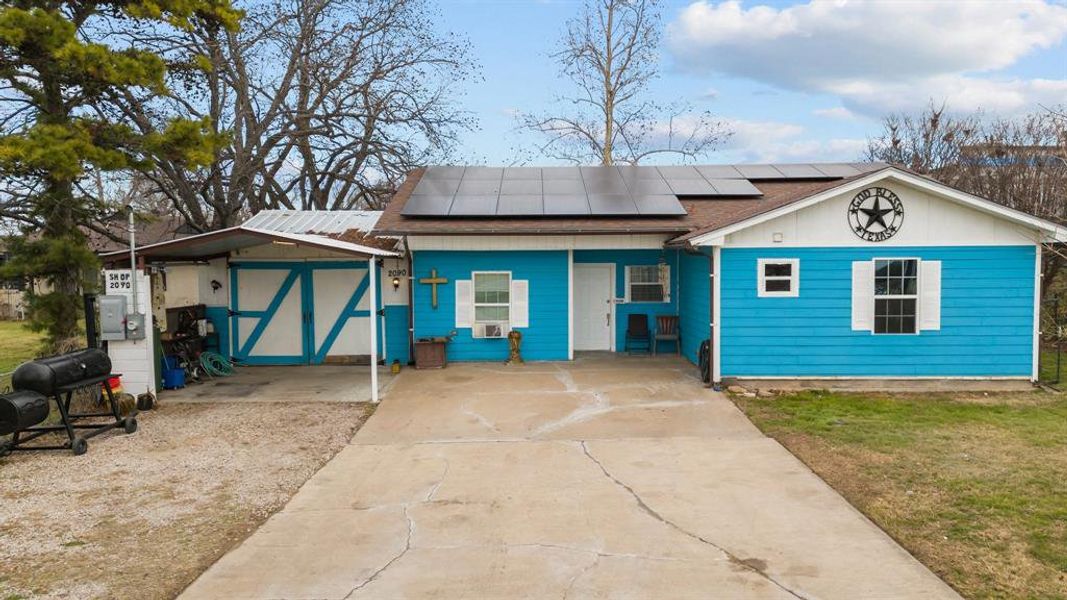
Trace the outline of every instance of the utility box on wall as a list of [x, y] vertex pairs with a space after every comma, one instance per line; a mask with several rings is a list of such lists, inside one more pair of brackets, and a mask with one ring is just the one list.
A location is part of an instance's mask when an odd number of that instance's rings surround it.
[[100, 339], [107, 341], [126, 340], [126, 335], [125, 325], [127, 300], [126, 296], [106, 295], [97, 298], [100, 318]]

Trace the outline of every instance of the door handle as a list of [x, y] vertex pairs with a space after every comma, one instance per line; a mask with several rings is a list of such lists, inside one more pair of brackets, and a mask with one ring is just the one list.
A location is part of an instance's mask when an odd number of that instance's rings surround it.
[[610, 327], [611, 323], [610, 321], [611, 317], [610, 313], [606, 313], [605, 318], [606, 316], [606, 326]]

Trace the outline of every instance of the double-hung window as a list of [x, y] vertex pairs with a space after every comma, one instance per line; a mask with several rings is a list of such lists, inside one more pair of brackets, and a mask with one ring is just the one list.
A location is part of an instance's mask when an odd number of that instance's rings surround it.
[[799, 259], [757, 259], [758, 297], [797, 297], [799, 293]]
[[473, 272], [474, 319], [475, 323], [508, 323], [510, 319], [510, 303], [511, 275], [507, 272]]
[[915, 259], [876, 259], [874, 267], [874, 334], [913, 334], [917, 332], [919, 287], [918, 282], [919, 261]]
[[664, 265], [633, 265], [626, 267], [627, 283], [627, 301], [632, 302], [669, 302], [669, 269]]

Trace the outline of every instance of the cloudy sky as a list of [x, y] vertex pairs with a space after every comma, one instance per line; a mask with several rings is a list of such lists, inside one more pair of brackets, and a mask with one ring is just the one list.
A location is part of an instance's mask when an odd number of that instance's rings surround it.
[[[707, 159], [713, 162], [856, 160], [882, 114], [895, 111], [916, 111], [932, 99], [960, 111], [978, 109], [1001, 115], [1018, 114], [1052, 104], [1067, 103], [1067, 0], [915, 0], [795, 2], [698, 0], [663, 2], [664, 37], [660, 78], [653, 83], [650, 95], [663, 102], [682, 100], [699, 110], [710, 110], [735, 131], [731, 141]], [[528, 147], [531, 139], [516, 131], [516, 112], [542, 112], [566, 87], [550, 58], [567, 19], [579, 11], [579, 0], [441, 0], [441, 28], [467, 36], [484, 78], [464, 86], [461, 102], [479, 118], [480, 130], [464, 136], [461, 159], [498, 165], [514, 160], [517, 148]]]

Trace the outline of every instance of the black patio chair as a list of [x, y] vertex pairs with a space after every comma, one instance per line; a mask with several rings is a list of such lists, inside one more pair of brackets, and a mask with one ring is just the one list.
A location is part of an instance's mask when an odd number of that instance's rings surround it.
[[628, 314], [627, 329], [625, 334], [624, 349], [627, 353], [632, 353], [634, 349], [643, 349], [645, 353], [651, 353], [651, 335], [648, 323], [648, 315], [641, 313]]
[[656, 315], [656, 331], [653, 340], [653, 355], [658, 354], [658, 345], [660, 341], [674, 342], [676, 354], [680, 355], [680, 342], [679, 317], [675, 315]]

